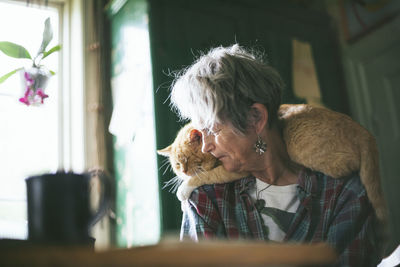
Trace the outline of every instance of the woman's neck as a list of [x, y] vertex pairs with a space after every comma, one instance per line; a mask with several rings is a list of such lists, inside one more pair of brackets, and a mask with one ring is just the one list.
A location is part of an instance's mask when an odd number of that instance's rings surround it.
[[262, 166], [256, 170], [252, 172], [252, 175], [261, 180], [267, 183], [277, 185], [286, 185], [293, 184], [297, 183], [299, 166], [290, 160], [289, 156], [287, 152], [285, 143], [280, 135], [278, 130], [273, 128], [274, 129], [268, 129], [268, 134], [264, 134], [263, 137], [265, 138], [267, 145], [267, 151], [262, 156], [259, 163]]

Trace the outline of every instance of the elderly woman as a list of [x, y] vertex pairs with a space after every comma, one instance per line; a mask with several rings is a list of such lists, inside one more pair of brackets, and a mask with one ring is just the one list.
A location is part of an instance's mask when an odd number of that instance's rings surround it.
[[357, 175], [343, 179], [334, 179], [323, 174], [294, 164], [288, 156], [278, 123], [277, 112], [281, 102], [281, 94], [283, 83], [278, 73], [255, 56], [237, 45], [231, 47], [219, 47], [202, 56], [179, 76], [173, 85], [171, 95], [172, 104], [183, 118], [191, 120], [202, 132], [202, 151], [210, 153], [220, 160], [226, 170], [234, 172], [250, 172], [251, 176], [229, 183], [202, 186], [194, 191], [184, 212], [181, 233], [181, 238], [189, 237], [195, 240], [203, 238], [253, 239], [283, 242], [328, 242], [339, 252], [341, 266], [370, 266], [378, 264], [377, 236], [374, 229], [375, 216], [367, 197], [366, 192]]

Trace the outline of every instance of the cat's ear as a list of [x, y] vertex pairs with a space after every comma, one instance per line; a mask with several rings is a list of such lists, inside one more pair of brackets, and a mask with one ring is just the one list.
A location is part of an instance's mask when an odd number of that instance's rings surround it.
[[171, 145], [163, 149], [157, 150], [157, 153], [160, 155], [168, 157], [170, 156], [172, 147], [171, 146]]
[[201, 143], [201, 141], [202, 135], [200, 131], [196, 129], [194, 129], [190, 131], [190, 143]]

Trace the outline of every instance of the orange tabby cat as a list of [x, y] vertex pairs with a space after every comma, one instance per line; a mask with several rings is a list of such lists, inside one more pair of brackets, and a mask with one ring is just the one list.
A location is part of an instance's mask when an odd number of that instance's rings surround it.
[[[348, 175], [355, 171], [359, 171], [361, 180], [365, 187], [369, 198], [379, 219], [385, 221], [387, 216], [386, 206], [381, 188], [378, 161], [378, 153], [374, 137], [360, 125], [346, 115], [324, 108], [307, 105], [285, 105], [280, 106], [279, 115], [282, 125], [282, 132], [289, 156], [293, 161], [308, 168], [315, 170], [336, 178]], [[178, 189], [177, 195], [180, 200], [187, 199], [195, 188], [204, 184], [222, 183], [232, 181], [243, 177], [248, 174], [228, 173], [210, 153], [201, 153], [201, 133], [188, 124], [179, 133], [173, 144], [164, 149], [158, 151], [159, 154], [169, 157], [173, 169], [177, 175], [183, 182]]]
[[223, 183], [228, 182], [242, 178], [248, 174], [244, 173], [233, 173], [227, 172], [216, 158], [209, 153], [202, 153], [201, 148], [202, 144], [201, 133], [197, 130], [189, 123], [180, 130], [174, 142], [169, 146], [156, 152], [161, 155], [169, 157], [170, 163], [175, 173], [181, 179], [181, 183], [177, 191], [177, 196], [180, 201], [186, 200], [194, 189], [202, 185], [207, 184]]

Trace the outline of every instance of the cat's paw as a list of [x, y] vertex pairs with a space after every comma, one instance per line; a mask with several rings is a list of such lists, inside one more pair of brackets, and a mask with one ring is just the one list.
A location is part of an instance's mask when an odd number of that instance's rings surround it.
[[193, 191], [196, 187], [194, 186], [190, 186], [188, 183], [184, 182], [178, 187], [177, 193], [176, 193], [179, 200], [182, 201], [187, 200], [190, 196]]

